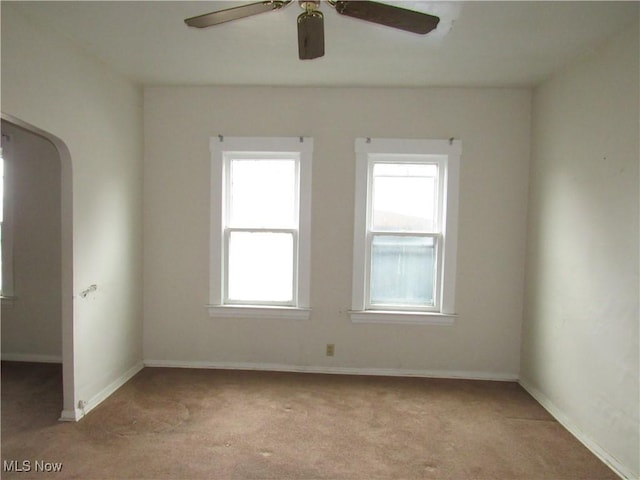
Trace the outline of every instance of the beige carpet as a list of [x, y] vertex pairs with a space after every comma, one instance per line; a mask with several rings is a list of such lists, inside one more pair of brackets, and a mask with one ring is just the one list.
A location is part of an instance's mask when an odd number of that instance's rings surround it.
[[[10, 460], [29, 461], [29, 472], [3, 472], [2, 478], [153, 479], [391, 479], [617, 479], [616, 475], [575, 439], [516, 383], [450, 380], [235, 371], [146, 368], [77, 424], [57, 422], [62, 407], [60, 366], [2, 362], [2, 458], [5, 471]], [[61, 473], [35, 472], [36, 462], [62, 462]]]

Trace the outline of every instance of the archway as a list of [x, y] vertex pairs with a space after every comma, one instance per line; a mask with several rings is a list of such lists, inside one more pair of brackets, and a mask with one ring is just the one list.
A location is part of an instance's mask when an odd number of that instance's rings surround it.
[[73, 236], [72, 169], [70, 152], [63, 140], [35, 126], [8, 115], [2, 113], [2, 120], [51, 143], [57, 153], [60, 163], [60, 207], [59, 211], [60, 245], [60, 307], [61, 352], [63, 383], [63, 409], [59, 420], [76, 421], [75, 402], [74, 333], [73, 280]]

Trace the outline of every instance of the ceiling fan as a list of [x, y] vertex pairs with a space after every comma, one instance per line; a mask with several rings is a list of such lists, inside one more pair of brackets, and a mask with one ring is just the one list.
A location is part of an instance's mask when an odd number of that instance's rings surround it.
[[[340, 14], [418, 34], [426, 34], [435, 29], [440, 21], [439, 17], [387, 4], [372, 1], [358, 0], [327, 0], [328, 4], [334, 8]], [[298, 0], [299, 5], [305, 11], [297, 17], [299, 58], [303, 60], [316, 58], [324, 56], [324, 14], [319, 10], [320, 0]], [[185, 23], [190, 27], [203, 28], [266, 12], [281, 9], [289, 5], [293, 0], [266, 0], [236, 7], [221, 10], [185, 19]]]

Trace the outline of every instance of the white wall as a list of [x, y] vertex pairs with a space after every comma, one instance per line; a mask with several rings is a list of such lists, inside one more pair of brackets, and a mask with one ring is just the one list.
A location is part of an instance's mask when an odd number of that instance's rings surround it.
[[[145, 89], [145, 179], [144, 358], [149, 364], [204, 365], [306, 369], [332, 369], [514, 379], [518, 377], [524, 272], [525, 225], [529, 147], [530, 90], [522, 89], [382, 89], [215, 87], [158, 87]], [[458, 264], [458, 316], [454, 326], [351, 324], [347, 313], [351, 303], [351, 286], [355, 168], [354, 139], [359, 136], [413, 138], [459, 138], [463, 143]], [[209, 137], [220, 134], [231, 136], [279, 136], [306, 135], [314, 137], [312, 208], [312, 236], [311, 319], [307, 321], [209, 318], [204, 306], [208, 302], [209, 174], [210, 168]], [[325, 357], [325, 344], [336, 344], [335, 357]]]
[[639, 212], [639, 39], [637, 20], [634, 26], [603, 46], [580, 59], [534, 90], [533, 103], [532, 154], [528, 241], [526, 311], [523, 332], [521, 377], [524, 385], [586, 443], [621, 472], [632, 478], [639, 477], [639, 352], [638, 348], [639, 244], [638, 228]]
[[2, 300], [2, 360], [10, 360], [62, 362], [62, 318], [60, 189], [61, 185], [61, 162], [56, 148], [51, 142], [30, 132], [3, 121], [2, 126], [5, 173], [5, 201], [6, 219], [3, 223], [3, 237], [12, 237], [13, 248], [5, 253], [12, 254], [12, 261], [3, 261], [3, 270], [13, 264], [13, 299]]
[[[141, 365], [142, 325], [142, 99], [140, 89], [45, 26], [41, 26], [22, 14], [18, 4], [2, 3], [2, 113], [4, 117], [37, 127], [53, 138], [61, 152], [62, 168], [63, 290], [69, 282], [69, 296], [63, 297], [63, 351], [65, 386], [65, 402], [63, 416], [73, 418], [83, 413], [75, 409], [78, 401], [83, 400], [91, 407]], [[92, 284], [97, 284], [97, 291], [83, 299], [77, 294]]]

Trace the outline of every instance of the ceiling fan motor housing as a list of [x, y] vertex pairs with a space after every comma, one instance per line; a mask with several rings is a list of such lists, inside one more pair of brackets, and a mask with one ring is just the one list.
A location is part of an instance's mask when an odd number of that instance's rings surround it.
[[301, 8], [308, 12], [315, 10], [320, 7], [320, 1], [318, 0], [299, 0], [299, 4]]

